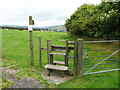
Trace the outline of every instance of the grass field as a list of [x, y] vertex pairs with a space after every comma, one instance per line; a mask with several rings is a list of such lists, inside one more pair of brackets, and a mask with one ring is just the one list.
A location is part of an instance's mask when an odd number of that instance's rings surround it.
[[[12, 69], [16, 69], [20, 71], [21, 72], [17, 73], [18, 75], [23, 76], [31, 77], [35, 79], [40, 79], [42, 80], [38, 83], [48, 86], [47, 87], [53, 88], [57, 87], [53, 84], [48, 84], [47, 85], [46, 80], [43, 79], [40, 72], [47, 63], [47, 54], [46, 50], [43, 50], [42, 53], [42, 67], [39, 67], [38, 64], [38, 36], [40, 36], [42, 40], [42, 47], [46, 47], [47, 40], [52, 40], [52, 43], [55, 45], [64, 46], [65, 44], [65, 42], [58, 40], [63, 40], [67, 39], [71, 41], [76, 40], [76, 39], [77, 38], [68, 36], [67, 33], [59, 32], [43, 32], [37, 31], [33, 32], [34, 51], [34, 58], [35, 66], [31, 66], [30, 64], [30, 60], [29, 43], [29, 32], [27, 31], [9, 30], [2, 30], [2, 60], [3, 64], [2, 67], [9, 67]], [[89, 75], [85, 75], [83, 79], [78, 78], [74, 78], [71, 80], [66, 82], [59, 85], [58, 88], [118, 88], [118, 71], [112, 71], [114, 72], [109, 72], [98, 74]], [[109, 48], [112, 46], [108, 44], [91, 44], [87, 45], [86, 43], [85, 48], [86, 49], [90, 49], [105, 48]], [[102, 53], [102, 55], [109, 55], [115, 51], [107, 51], [103, 52], [100, 53], [94, 52], [86, 52], [84, 53], [89, 53], [89, 56], [94, 56], [101, 55], [101, 54]], [[71, 62], [69, 66], [70, 69], [73, 69], [73, 59], [70, 59], [70, 63]], [[57, 56], [54, 57], [57, 58], [59, 60], [63, 59], [63, 57]], [[100, 58], [98, 59], [100, 60], [106, 58], [104, 57]], [[117, 58], [117, 55], [112, 58]], [[71, 56], [73, 53], [74, 52], [71, 52]], [[84, 60], [88, 60], [90, 59], [86, 59]], [[95, 64], [95, 61], [94, 63], [91, 64]], [[114, 47], [113, 44], [112, 47]], [[114, 63], [113, 65], [115, 65]]]

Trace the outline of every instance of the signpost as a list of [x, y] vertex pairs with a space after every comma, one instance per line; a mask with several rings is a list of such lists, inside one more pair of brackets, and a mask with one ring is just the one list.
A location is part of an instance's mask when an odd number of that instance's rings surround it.
[[33, 46], [33, 40], [32, 36], [34, 36], [32, 34], [34, 22], [34, 20], [32, 20], [32, 16], [29, 16], [29, 23], [28, 30], [30, 34], [29, 33], [30, 37], [29, 35], [30, 39], [30, 61], [31, 65], [34, 65], [34, 59]]

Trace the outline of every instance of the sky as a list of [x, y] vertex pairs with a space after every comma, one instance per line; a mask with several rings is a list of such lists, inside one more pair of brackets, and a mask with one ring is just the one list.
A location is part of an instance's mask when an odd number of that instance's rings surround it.
[[95, 4], [95, 5], [100, 3], [102, 1], [100, 0], [0, 0], [1, 5], [0, 6], [0, 25], [20, 25], [27, 26], [29, 23], [29, 16], [32, 16], [35, 22], [35, 25], [33, 26], [46, 26], [57, 25], [61, 25], [65, 24], [65, 20], [71, 16], [77, 9], [77, 8], [86, 3], [89, 4]]

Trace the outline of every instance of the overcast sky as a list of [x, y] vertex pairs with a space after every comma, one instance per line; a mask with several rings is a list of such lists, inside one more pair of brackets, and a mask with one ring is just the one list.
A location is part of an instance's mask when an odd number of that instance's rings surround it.
[[102, 1], [100, 0], [0, 0], [0, 25], [28, 25], [28, 22], [29, 16], [33, 16], [33, 18], [35, 21], [35, 26], [42, 26], [59, 25], [64, 24], [66, 19], [70, 17], [74, 11], [76, 11], [78, 7], [79, 7], [85, 3], [90, 4], [98, 4]]

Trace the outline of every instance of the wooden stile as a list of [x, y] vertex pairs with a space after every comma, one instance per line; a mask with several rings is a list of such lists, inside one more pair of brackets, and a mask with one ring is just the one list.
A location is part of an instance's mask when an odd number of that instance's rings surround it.
[[50, 55], [61, 55], [65, 56], [67, 54], [63, 53], [50, 53]]

